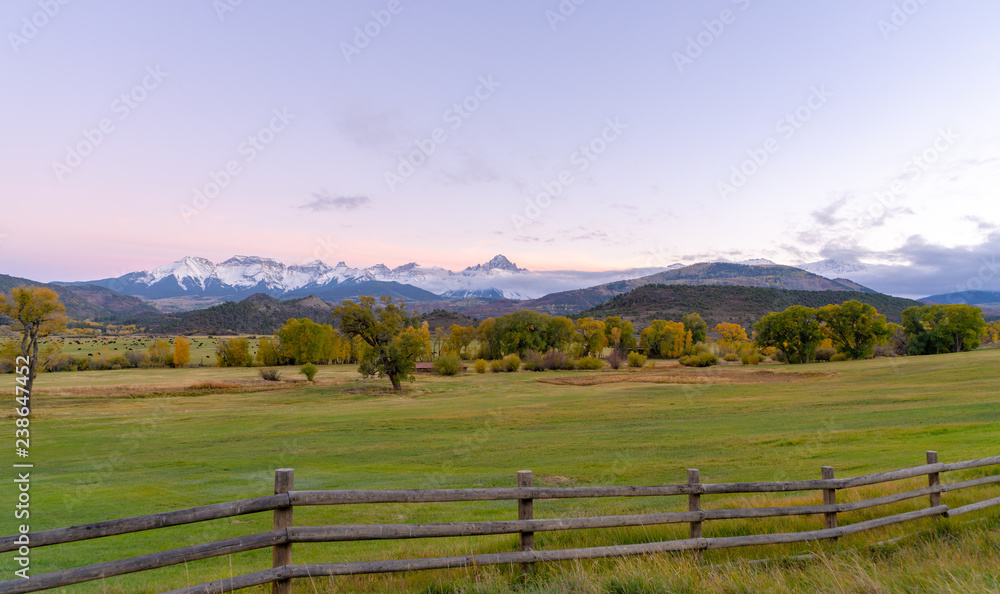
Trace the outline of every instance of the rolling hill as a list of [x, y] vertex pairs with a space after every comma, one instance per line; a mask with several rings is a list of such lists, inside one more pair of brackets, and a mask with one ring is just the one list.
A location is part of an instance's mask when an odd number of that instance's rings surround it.
[[667, 319], [680, 320], [681, 316], [697, 311], [712, 326], [724, 322], [737, 323], [747, 328], [767, 313], [783, 310], [792, 305], [818, 307], [854, 299], [872, 305], [890, 321], [900, 323], [902, 310], [921, 303], [913, 300], [893, 297], [883, 294], [852, 291], [812, 291], [732, 286], [645, 285], [578, 314], [598, 318], [617, 315], [645, 327], [652, 319]]
[[108, 288], [84, 284], [70, 286], [58, 284], [46, 283], [0, 274], [0, 292], [8, 292], [13, 288], [20, 286], [38, 286], [55, 290], [66, 309], [68, 317], [74, 320], [91, 320], [95, 322], [120, 323], [133, 317], [155, 314], [157, 310], [139, 298], [120, 294]]

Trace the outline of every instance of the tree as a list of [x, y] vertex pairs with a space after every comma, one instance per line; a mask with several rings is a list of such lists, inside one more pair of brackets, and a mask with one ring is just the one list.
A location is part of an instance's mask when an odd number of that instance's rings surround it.
[[600, 356], [604, 348], [607, 344], [607, 338], [605, 334], [605, 324], [601, 321], [587, 317], [578, 319], [576, 323], [577, 339], [582, 343], [585, 354], [592, 356]]
[[300, 373], [306, 376], [309, 382], [313, 382], [314, 378], [318, 371], [318, 369], [316, 365], [310, 362], [307, 362], [300, 367]]
[[224, 339], [216, 345], [217, 362], [217, 366], [222, 367], [236, 367], [251, 366], [253, 361], [250, 356], [250, 347], [248, 339], [240, 337], [241, 338]]
[[190, 361], [190, 342], [186, 339], [182, 337], [177, 337], [174, 342], [174, 345], [172, 363], [173, 367], [185, 367]]
[[915, 306], [902, 311], [903, 327], [907, 335], [910, 354], [917, 355], [967, 351], [980, 347], [980, 338], [987, 333], [987, 326], [980, 308], [964, 304]]
[[13, 329], [22, 335], [19, 344], [19, 354], [15, 359], [15, 367], [26, 367], [27, 374], [18, 374], [27, 378], [23, 387], [23, 393], [26, 397], [24, 406], [30, 415], [31, 405], [30, 396], [37, 370], [39, 351], [39, 343], [41, 339], [65, 328], [67, 320], [64, 306], [60, 303], [58, 295], [52, 290], [44, 287], [22, 287], [13, 288], [8, 296], [0, 292], [0, 314], [13, 319]]
[[943, 332], [950, 337], [953, 352], [969, 351], [979, 347], [981, 337], [986, 334], [987, 326], [983, 316], [981, 308], [965, 304], [953, 304], [945, 306], [946, 317], [944, 321]]
[[279, 365], [280, 360], [280, 355], [279, 346], [273, 338], [263, 337], [258, 342], [256, 357], [257, 364], [267, 367]]
[[677, 358], [683, 353], [686, 333], [683, 323], [663, 320], [653, 320], [648, 328], [643, 330], [640, 336], [640, 344], [649, 358]]
[[605, 333], [608, 345], [614, 349], [624, 352], [634, 349], [636, 345], [635, 331], [632, 322], [623, 320], [618, 316], [610, 316], [604, 320], [605, 328]]
[[758, 346], [778, 348], [784, 352], [786, 363], [791, 363], [793, 359], [799, 362], [809, 362], [817, 346], [823, 338], [819, 322], [815, 318], [815, 309], [803, 306], [791, 306], [784, 311], [769, 313], [755, 324]]
[[160, 367], [172, 364], [173, 360], [173, 355], [171, 347], [167, 340], [158, 339], [148, 346], [148, 357], [149, 361], [152, 365]]
[[395, 391], [402, 390], [401, 379], [411, 379], [417, 357], [426, 351], [426, 343], [418, 329], [414, 327], [416, 315], [406, 313], [403, 301], [396, 302], [390, 297], [384, 296], [380, 298], [381, 306], [377, 306], [376, 298], [369, 296], [360, 296], [358, 302], [347, 300], [333, 310], [333, 317], [339, 321], [340, 330], [348, 337], [360, 337], [368, 347], [363, 356], [359, 370], [365, 376], [377, 375], [381, 377], [388, 377]]
[[454, 324], [449, 327], [449, 343], [462, 359], [468, 358], [467, 350], [469, 346], [475, 338], [476, 333], [476, 329], [470, 326], [466, 327]]
[[740, 342], [748, 342], [749, 340], [745, 330], [741, 325], [733, 323], [720, 323], [715, 326], [714, 331], [720, 335], [720, 342], [731, 345]]
[[929, 305], [927, 306], [915, 306], [905, 309], [901, 312], [903, 325], [907, 338], [909, 355], [917, 355], [936, 354], [949, 351], [949, 337], [945, 334], [943, 321], [946, 316], [945, 305]]
[[570, 318], [563, 316], [552, 316], [543, 330], [543, 335], [545, 350], [549, 350], [553, 349], [564, 350], [574, 339], [576, 335], [576, 326]]
[[501, 355], [500, 345], [496, 330], [496, 318], [488, 318], [480, 323], [476, 330], [476, 339], [479, 344], [479, 349], [478, 357], [490, 360], [500, 359]]
[[692, 343], [703, 343], [707, 341], [707, 333], [708, 323], [697, 313], [692, 313], [682, 317], [682, 322], [686, 331], [691, 332], [691, 339]]
[[334, 331], [332, 326], [328, 324], [319, 324], [308, 318], [295, 319], [290, 317], [282, 328], [278, 330], [277, 334], [280, 344], [281, 355], [293, 364], [298, 365], [306, 363], [324, 363], [329, 362], [334, 339]]
[[551, 317], [546, 314], [530, 310], [521, 310], [502, 316], [496, 321], [496, 331], [502, 355], [516, 353], [522, 358], [527, 350], [545, 351], [546, 342], [543, 333], [548, 326]]
[[878, 313], [874, 306], [855, 300], [850, 300], [839, 304], [830, 304], [816, 310], [816, 318], [823, 326], [824, 331], [832, 341], [836, 350], [852, 359], [861, 359], [873, 356], [875, 345], [884, 343], [893, 335], [884, 315]]

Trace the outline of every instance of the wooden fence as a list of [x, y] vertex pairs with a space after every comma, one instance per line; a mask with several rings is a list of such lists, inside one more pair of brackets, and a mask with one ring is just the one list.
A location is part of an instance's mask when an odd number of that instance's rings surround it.
[[[940, 480], [941, 473], [1000, 465], [1000, 456], [947, 464], [938, 462], [937, 452], [927, 452], [927, 464], [916, 467], [837, 480], [831, 467], [823, 467], [820, 480], [753, 483], [701, 483], [698, 469], [688, 470], [686, 485], [549, 488], [532, 486], [531, 471], [517, 472], [517, 488], [294, 491], [292, 469], [276, 470], [274, 495], [27, 534], [31, 548], [74, 542], [268, 511], [273, 512], [273, 531], [175, 549], [114, 561], [0, 582], [0, 592], [32, 592], [268, 547], [273, 548], [273, 565], [270, 569], [180, 589], [175, 593], [220, 593], [272, 582], [274, 592], [289, 592], [291, 578], [334, 576], [520, 563], [527, 569], [531, 563], [791, 543], [833, 539], [881, 527], [928, 517], [951, 517], [1000, 505], [1000, 496], [953, 509], [941, 503], [942, 493], [1000, 483], [1000, 474], [944, 484]], [[293, 509], [299, 506], [357, 504], [489, 501], [517, 500], [518, 520], [374, 525], [294, 526]], [[295, 565], [292, 561], [292, 543], [304, 543], [451, 537], [519, 534], [519, 551], [416, 559]], [[535, 532], [660, 525], [688, 522], [691, 538], [649, 543], [552, 550], [534, 550]], [[666, 497], [687, 496], [689, 511], [574, 518], [533, 519], [534, 500], [615, 497]], [[702, 524], [707, 521], [795, 516], [823, 515], [824, 528], [812, 531], [727, 537], [702, 537]], [[704, 495], [822, 491], [824, 504], [740, 509], [702, 509]], [[837, 504], [837, 490], [890, 482], [927, 475], [929, 486], [872, 499]], [[929, 507], [838, 527], [838, 514], [895, 503], [927, 495]], [[16, 551], [23, 545], [18, 536], [0, 537], [0, 553]]]

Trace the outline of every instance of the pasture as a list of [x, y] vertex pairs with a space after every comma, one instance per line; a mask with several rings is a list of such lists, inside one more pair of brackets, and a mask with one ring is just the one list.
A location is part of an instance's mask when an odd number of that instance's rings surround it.
[[[37, 382], [32, 437], [32, 531], [270, 494], [276, 467], [295, 468], [295, 489], [513, 487], [516, 470], [531, 469], [539, 486], [648, 485], [685, 482], [685, 468], [699, 468], [703, 482], [771, 481], [819, 478], [820, 465], [834, 466], [839, 477], [919, 465], [925, 450], [937, 450], [945, 462], [997, 455], [1000, 420], [996, 386], [1000, 384], [1000, 350], [958, 354], [754, 369], [734, 366], [709, 371], [679, 370], [665, 361], [652, 370], [420, 376], [399, 395], [387, 391], [388, 380], [361, 380], [354, 366], [323, 366], [314, 385], [303, 381], [295, 368], [283, 368], [284, 383], [262, 382], [253, 368], [140, 369], [42, 374]], [[826, 543], [707, 552], [701, 569], [686, 555], [545, 565], [524, 585], [516, 568], [489, 568], [298, 582], [294, 591], [531, 591], [943, 591], [997, 591], [1000, 587], [1000, 523], [995, 510], [936, 523], [930, 519]], [[259, 515], [32, 550], [32, 574], [269, 530], [271, 514]], [[517, 518], [511, 502], [309, 507], [296, 510], [295, 525], [455, 521]], [[294, 545], [295, 562], [326, 562], [516, 550], [516, 535], [411, 541]], [[155, 592], [270, 567], [267, 549], [66, 588], [66, 592]], [[677, 497], [535, 502], [535, 518], [683, 510], [687, 501]], [[683, 537], [686, 525], [537, 534], [539, 549], [641, 542]], [[705, 536], [820, 528], [822, 517], [706, 522]], [[703, 496], [703, 507], [821, 502], [819, 495]], [[819, 551], [820, 560], [750, 564], [746, 560], [783, 557]], [[927, 506], [924, 498], [891, 506], [893, 513]], [[972, 499], [963, 493], [945, 494], [944, 503], [954, 507]], [[0, 486], [0, 502], [17, 498], [11, 481]], [[891, 545], [870, 545], [923, 530], [926, 534]], [[0, 557], [5, 580], [15, 569], [10, 553]], [[842, 524], [873, 517], [865, 511], [843, 514]], [[975, 494], [978, 499], [1000, 496], [1000, 487], [986, 487]], [[13, 535], [16, 523], [5, 513], [0, 532]], [[858, 489], [857, 497], [881, 494], [873, 487]], [[922, 486], [910, 480], [893, 491]], [[948, 480], [981, 475], [971, 470]]]

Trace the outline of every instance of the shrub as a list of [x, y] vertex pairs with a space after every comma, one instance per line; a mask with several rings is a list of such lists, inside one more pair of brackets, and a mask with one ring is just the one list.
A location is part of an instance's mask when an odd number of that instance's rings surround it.
[[706, 351], [699, 354], [686, 356], [679, 359], [681, 365], [692, 367], [705, 367], [715, 365], [718, 363], [718, 359], [716, 355]]
[[134, 350], [130, 350], [125, 353], [125, 357], [131, 367], [139, 368], [145, 366], [149, 357], [146, 352]]
[[747, 365], [758, 365], [763, 359], [762, 355], [758, 353], [750, 351], [745, 353], [741, 356], [741, 360], [742, 364]]
[[576, 361], [576, 366], [578, 369], [589, 370], [598, 370], [604, 368], [605, 362], [599, 358], [590, 356], [581, 358]]
[[554, 350], [550, 350], [543, 355], [542, 360], [543, 368], [547, 370], [561, 370], [572, 369], [572, 362], [565, 352]]
[[474, 364], [474, 368], [476, 373], [483, 374], [487, 371], [489, 364], [486, 360], [482, 359], [477, 359]]
[[448, 376], [455, 376], [461, 371], [461, 363], [457, 354], [451, 352], [440, 356], [433, 362], [433, 368], [439, 375]]
[[318, 371], [317, 365], [310, 363], [305, 363], [300, 369], [300, 373], [307, 377], [308, 381], [313, 382], [314, 378]]
[[894, 348], [890, 343], [885, 345], [876, 345], [874, 348], [874, 357], [896, 357], [897, 354]]
[[644, 355], [634, 351], [629, 353], [627, 359], [629, 367], [638, 368], [642, 368], [645, 364], [648, 358]]
[[522, 361], [522, 368], [527, 371], [542, 371], [543, 369], [542, 355], [536, 351], [532, 350], [525, 351], [524, 359]]
[[270, 381], [280, 381], [280, 374], [279, 370], [271, 368], [265, 368], [258, 371], [259, 375], [263, 380]]
[[615, 349], [607, 356], [607, 364], [613, 369], [618, 370], [625, 366], [628, 363], [625, 356], [620, 349]]
[[830, 357], [830, 362], [835, 362], [846, 361], [849, 359], [848, 355], [843, 353], [837, 353]]
[[735, 353], [726, 353], [722, 358], [726, 361], [732, 362], [740, 360], [740, 356]]
[[503, 358], [502, 362], [503, 366], [503, 370], [507, 372], [515, 372], [519, 370], [521, 366], [521, 359], [515, 354], [510, 354]]
[[831, 348], [817, 348], [814, 357], [816, 361], [830, 361], [832, 357], [836, 354], [835, 350]]
[[499, 373], [504, 371], [504, 364], [502, 360], [497, 359], [489, 361], [490, 368], [493, 373]]

